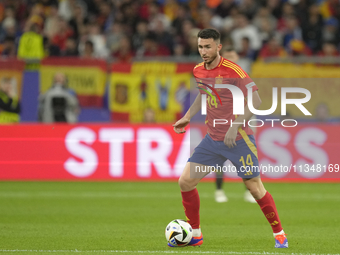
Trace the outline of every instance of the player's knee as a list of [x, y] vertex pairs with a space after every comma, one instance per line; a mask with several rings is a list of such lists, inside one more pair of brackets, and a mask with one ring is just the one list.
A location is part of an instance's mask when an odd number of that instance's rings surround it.
[[179, 186], [182, 192], [183, 191], [189, 191], [195, 188], [195, 184], [191, 182], [191, 181], [186, 178], [182, 176], [181, 176], [178, 181]]

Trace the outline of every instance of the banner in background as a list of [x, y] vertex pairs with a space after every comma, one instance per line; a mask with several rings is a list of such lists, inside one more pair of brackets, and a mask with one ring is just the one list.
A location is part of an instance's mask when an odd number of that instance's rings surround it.
[[22, 79], [23, 73], [25, 66], [25, 62], [20, 60], [12, 59], [7, 59], [5, 60], [1, 60], [0, 63], [0, 82], [3, 82], [3, 80], [10, 80], [10, 82], [15, 91], [18, 96], [19, 100], [21, 98], [22, 84]]
[[132, 64], [113, 64], [111, 69], [112, 73], [111, 75], [109, 92], [110, 98], [110, 109], [112, 113], [112, 119], [118, 121], [141, 122], [172, 122], [181, 117], [182, 113], [189, 108], [190, 100], [190, 79], [192, 76], [192, 70], [195, 64], [179, 64], [168, 62], [136, 62]]
[[90, 59], [66, 58], [48, 58], [41, 61], [40, 76], [40, 92], [45, 93], [51, 86], [53, 82], [53, 78], [56, 73], [64, 73], [67, 77], [69, 88], [75, 91], [79, 100], [81, 106], [98, 107], [103, 107], [103, 97], [105, 92], [107, 64], [104, 60]]
[[[277, 86], [278, 90], [279, 103], [281, 100], [281, 88], [285, 87], [302, 88], [309, 90], [311, 94], [311, 98], [308, 102], [303, 104], [312, 115], [311, 117], [315, 119], [320, 108], [325, 109], [324, 105], [326, 105], [328, 109], [329, 118], [338, 121], [340, 120], [340, 109], [338, 106], [338, 101], [337, 96], [340, 92], [340, 72], [338, 66], [330, 65], [326, 65], [304, 64], [298, 65], [290, 63], [269, 63], [257, 62], [253, 64], [251, 76], [256, 83], [259, 90], [259, 94], [262, 100], [262, 104], [260, 110], [270, 109], [273, 101], [273, 95], [272, 88]], [[287, 111], [292, 118], [308, 118], [294, 105], [287, 105]], [[288, 93], [286, 98], [303, 98], [305, 95], [298, 93]], [[280, 104], [274, 114], [280, 115]]]
[[[190, 136], [199, 142], [204, 136], [204, 126], [192, 126], [190, 130], [182, 135], [175, 134], [171, 125], [26, 125], [12, 125], [10, 126], [0, 126], [0, 148], [7, 148], [0, 155], [0, 180], [120, 180], [124, 181], [133, 180], [175, 180], [180, 176], [192, 150], [190, 142]], [[260, 165], [268, 170], [261, 177], [271, 180], [283, 181], [287, 180], [306, 181], [340, 181], [339, 162], [340, 138], [338, 125], [301, 125], [295, 128], [267, 127], [259, 128], [257, 134], [257, 142]], [[226, 171], [225, 176], [232, 179], [239, 180], [235, 172]], [[214, 177], [213, 173], [207, 177]]]

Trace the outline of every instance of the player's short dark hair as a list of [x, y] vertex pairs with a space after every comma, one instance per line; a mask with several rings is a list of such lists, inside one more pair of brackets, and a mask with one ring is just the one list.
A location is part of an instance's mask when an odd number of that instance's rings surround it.
[[197, 36], [199, 38], [205, 39], [209, 39], [211, 38], [215, 41], [220, 41], [221, 36], [219, 32], [215, 29], [207, 28], [208, 29], [204, 29], [199, 32]]

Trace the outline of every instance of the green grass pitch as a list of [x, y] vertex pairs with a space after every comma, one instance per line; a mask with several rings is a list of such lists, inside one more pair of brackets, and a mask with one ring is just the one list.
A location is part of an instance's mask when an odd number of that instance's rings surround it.
[[224, 188], [229, 198], [227, 203], [219, 204], [214, 201], [214, 184], [205, 182], [198, 185], [201, 198], [201, 225], [205, 243], [200, 247], [167, 248], [164, 233], [166, 225], [173, 219], [184, 218], [179, 188], [176, 182], [157, 183], [153, 182], [129, 182], [125, 183], [111, 182], [0, 182], [0, 254], [7, 254], [173, 254], [301, 254], [338, 254], [340, 250], [340, 185], [336, 183], [264, 183], [274, 197], [284, 229], [288, 235], [289, 249], [275, 249], [271, 229], [257, 204], [250, 204], [243, 201], [244, 187], [242, 183], [225, 183]]

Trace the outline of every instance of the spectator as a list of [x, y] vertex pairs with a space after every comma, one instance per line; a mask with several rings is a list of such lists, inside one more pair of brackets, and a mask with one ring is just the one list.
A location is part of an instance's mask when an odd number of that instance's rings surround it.
[[240, 53], [239, 51], [239, 56], [242, 58], [249, 59], [253, 61], [256, 59], [257, 53], [253, 50], [251, 49], [250, 45], [250, 41], [248, 37], [243, 37], [241, 43], [241, 48], [242, 46]]
[[289, 16], [291, 17], [287, 17], [287, 27], [284, 33], [283, 42], [283, 44], [287, 51], [290, 52], [292, 51], [291, 46], [291, 41], [302, 41], [302, 30], [298, 23], [298, 21], [296, 17], [294, 16]]
[[156, 35], [153, 33], [149, 33], [147, 37], [145, 39], [143, 43], [143, 48], [142, 48], [136, 53], [137, 57], [152, 57], [165, 56], [169, 56], [170, 54], [170, 52], [168, 48], [161, 45], [158, 45], [157, 42]]
[[[107, 34], [106, 45], [108, 50], [112, 52], [114, 52], [118, 50], [120, 40], [122, 39], [124, 35], [123, 31], [123, 27], [121, 23], [116, 22], [112, 24], [110, 33]], [[138, 29], [142, 30], [142, 25], [139, 24], [137, 30], [138, 32]], [[143, 36], [139, 37], [138, 38], [139, 32], [136, 36], [139, 40]], [[144, 33], [147, 33], [147, 28], [146, 26], [146, 32]], [[135, 35], [134, 34], [133, 38], [135, 37]], [[142, 41], [139, 43], [142, 44]], [[147, 26], [147, 22], [145, 25]]]
[[277, 37], [273, 36], [264, 46], [261, 50], [259, 54], [260, 59], [261, 58], [274, 57], [285, 57], [286, 55], [286, 53], [284, 49], [281, 45]]
[[335, 44], [331, 42], [326, 42], [322, 44], [322, 49], [318, 54], [319, 56], [330, 57], [335, 57], [339, 56], [339, 53]]
[[173, 44], [174, 44], [173, 40], [173, 36], [167, 31], [165, 29], [162, 22], [159, 20], [157, 21], [156, 22], [155, 32], [157, 43], [161, 46], [165, 47], [171, 52], [173, 52]]
[[259, 8], [259, 5], [256, 0], [244, 0], [240, 3], [239, 8], [240, 12], [246, 15], [249, 20], [252, 20], [257, 12]]
[[324, 42], [331, 41], [335, 42], [337, 45], [339, 42], [339, 32], [340, 34], [339, 27], [339, 22], [337, 19], [333, 18], [328, 18], [330, 19], [326, 20], [325, 25], [323, 28], [322, 35], [322, 39]]
[[215, 14], [221, 17], [221, 18], [225, 18], [225, 17], [229, 16], [230, 12], [233, 7], [235, 7], [235, 3], [234, 0], [222, 0], [222, 1], [217, 7], [215, 10]]
[[15, 58], [16, 56], [16, 50], [15, 39], [12, 37], [6, 37], [4, 41], [4, 44], [3, 49], [1, 53], [1, 56], [3, 56]]
[[315, 4], [310, 6], [309, 11], [309, 15], [308, 15], [306, 20], [303, 20], [302, 27], [302, 33], [303, 39], [312, 51], [314, 53], [318, 52], [321, 48], [322, 40], [322, 29], [323, 23], [321, 14], [319, 12], [319, 7]]
[[83, 59], [84, 58], [90, 59], [95, 58], [94, 52], [94, 48], [93, 43], [89, 40], [85, 42], [84, 49], [82, 55]]
[[13, 81], [14, 82], [13, 78], [6, 77], [1, 79], [0, 86], [0, 123], [12, 123], [19, 122], [20, 118], [19, 112], [21, 111], [20, 104], [14, 85]]
[[70, 57], [74, 57], [79, 56], [78, 47], [78, 45], [76, 39], [73, 37], [68, 37], [66, 41], [66, 47], [62, 54], [63, 56]]
[[44, 53], [43, 38], [39, 33], [39, 28], [37, 24], [32, 24], [34, 25], [31, 25], [30, 31], [24, 33], [21, 37], [19, 43], [18, 52], [18, 56], [19, 58], [30, 59], [41, 59], [44, 57]]
[[75, 38], [78, 38], [86, 33], [86, 27], [84, 27], [88, 24], [89, 20], [85, 15], [85, 11], [83, 7], [82, 6], [78, 4], [74, 9], [74, 13], [72, 18], [69, 22], [69, 25], [72, 30], [73, 30]]
[[136, 29], [136, 33], [133, 34], [132, 39], [132, 45], [134, 50], [136, 51], [142, 47], [143, 46], [143, 42], [146, 37], [148, 33], [148, 26], [147, 21], [143, 20], [139, 22], [138, 23]]
[[50, 10], [49, 14], [46, 19], [44, 25], [44, 33], [50, 40], [58, 33], [59, 29], [59, 22], [60, 22], [58, 14], [58, 7], [54, 5], [53, 4], [50, 8]]
[[123, 36], [120, 41], [120, 45], [117, 51], [115, 53], [114, 51], [113, 57], [118, 58], [116, 59], [120, 62], [131, 62], [134, 55], [131, 44], [130, 40], [127, 36]]
[[154, 31], [156, 29], [157, 25], [157, 21], [161, 21], [163, 24], [164, 29], [167, 30], [170, 28], [171, 24], [169, 18], [165, 15], [161, 13], [159, 9], [160, 9], [158, 4], [156, 2], [152, 2], [151, 4], [150, 2], [148, 9], [149, 15], [148, 19], [149, 23], [149, 29], [150, 31]]
[[39, 96], [39, 104], [38, 111], [39, 121], [46, 123], [60, 122], [75, 123], [77, 122], [80, 108], [76, 96], [68, 90], [67, 85], [67, 79], [65, 75], [61, 73], [57, 73], [54, 77], [53, 83], [51, 88], [44, 94]]
[[54, 36], [51, 41], [51, 44], [58, 47], [61, 51], [64, 51], [66, 47], [66, 44], [67, 38], [71, 37], [74, 34], [72, 29], [70, 28], [68, 24], [64, 19], [60, 18], [59, 20], [58, 29], [57, 33]]
[[249, 38], [250, 48], [252, 50], [256, 53], [260, 50], [261, 46], [261, 42], [257, 28], [254, 25], [250, 24], [246, 16], [240, 13], [237, 17], [236, 24], [236, 28], [231, 32], [231, 36], [233, 40], [233, 44], [235, 45], [235, 49], [238, 53], [242, 51], [242, 38], [246, 37]]
[[97, 58], [106, 58], [109, 54], [109, 52], [106, 46], [106, 41], [105, 37], [101, 32], [100, 26], [97, 24], [92, 24], [90, 25], [89, 26], [89, 32], [88, 39], [92, 41], [94, 48], [94, 53]]

